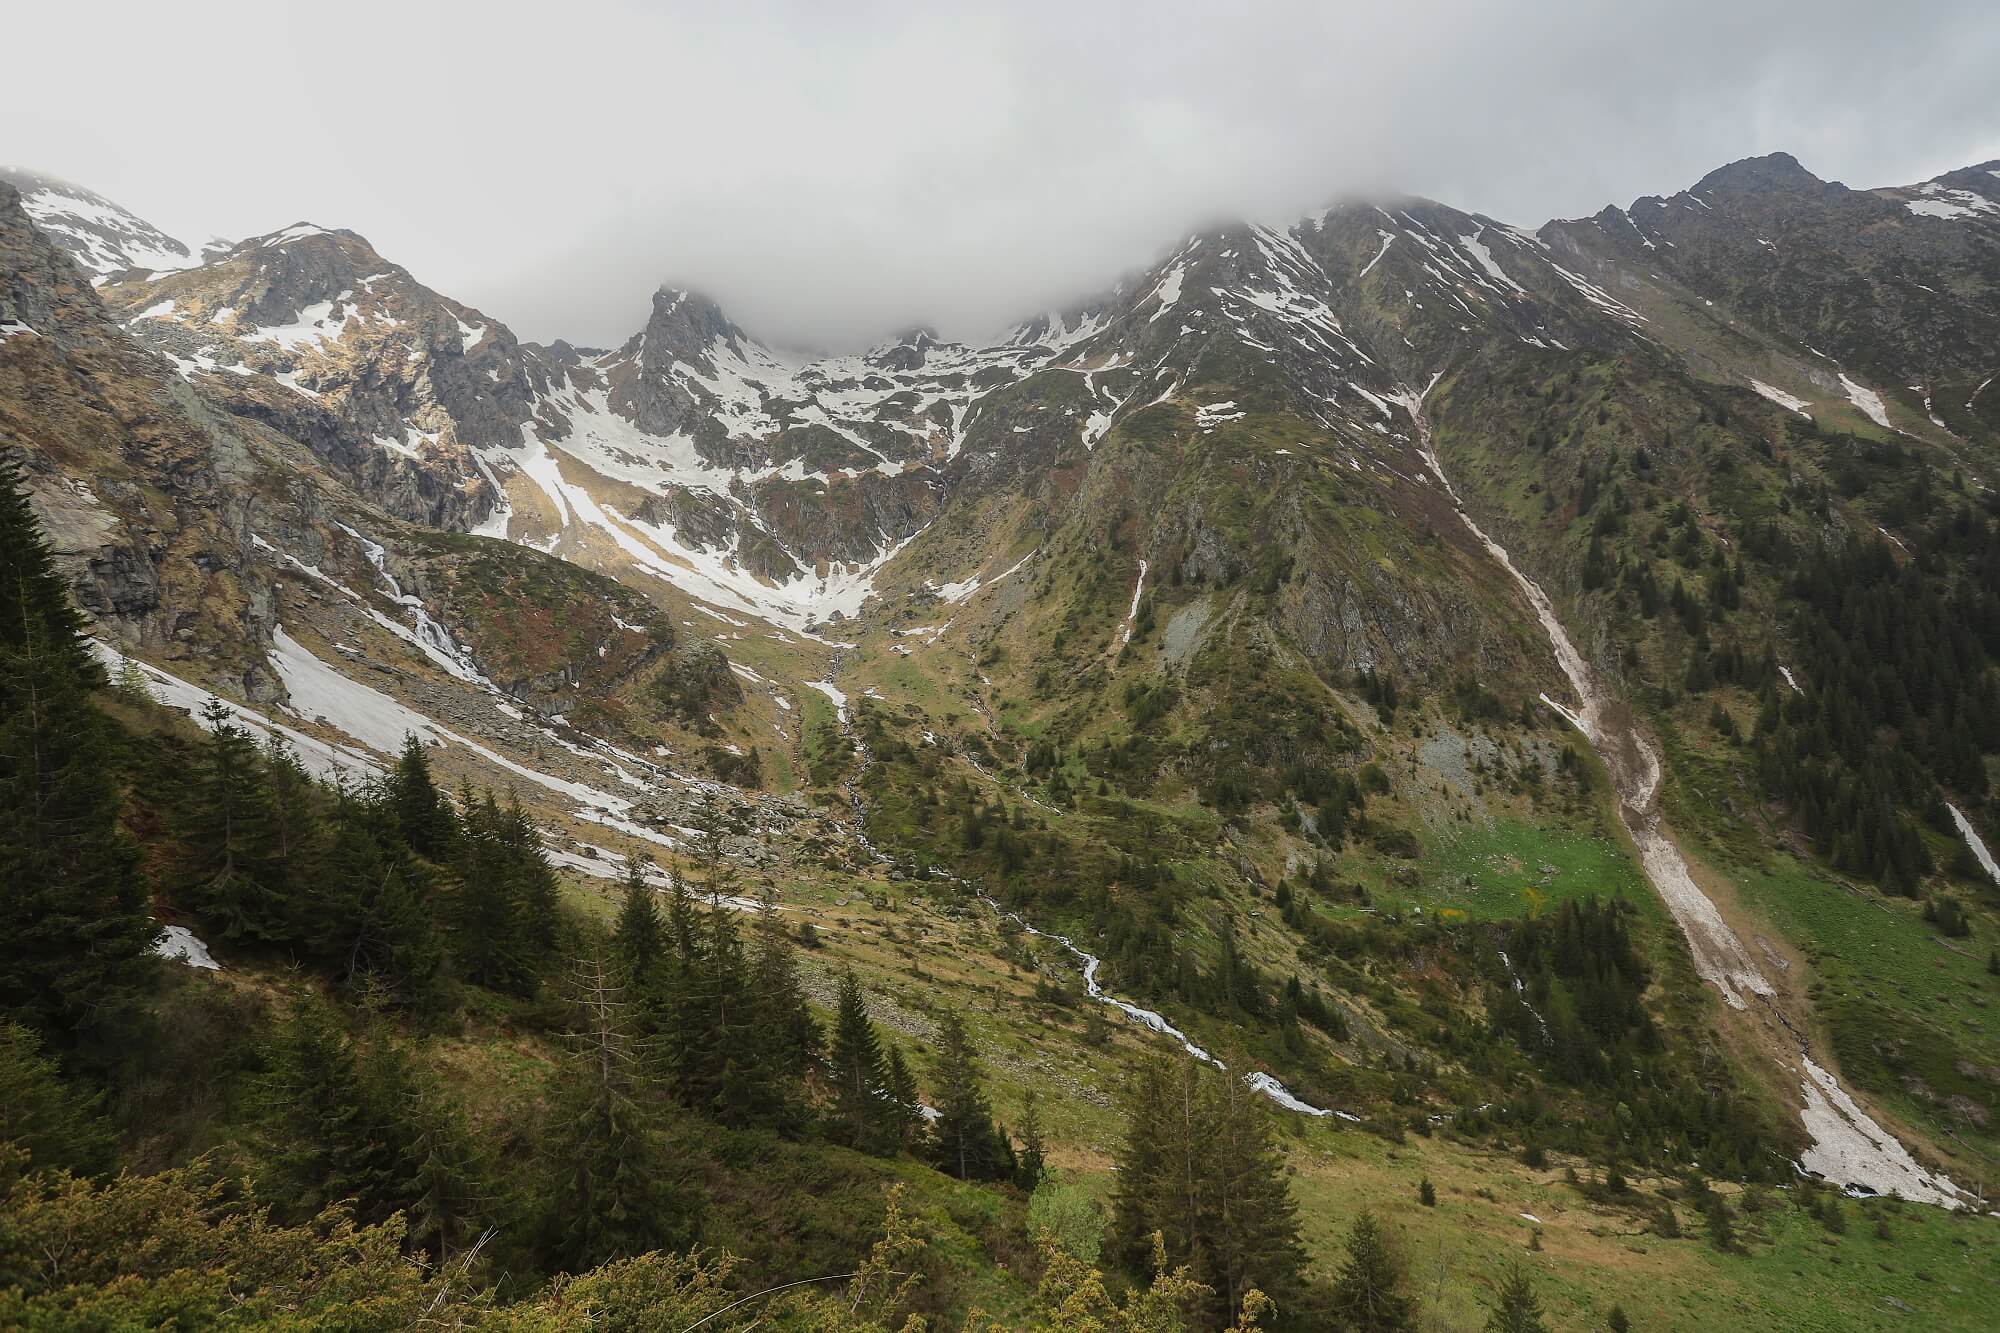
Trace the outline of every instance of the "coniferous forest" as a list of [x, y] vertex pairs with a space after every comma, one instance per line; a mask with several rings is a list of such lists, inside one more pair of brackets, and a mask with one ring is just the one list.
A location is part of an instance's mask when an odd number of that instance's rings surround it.
[[[193, 729], [150, 702], [142, 678], [116, 686], [91, 650], [12, 471], [0, 475], [0, 548], [7, 560], [0, 685], [4, 690], [4, 1026], [0, 1026], [0, 1326], [29, 1328], [485, 1325], [671, 1327], [712, 1315], [721, 1327], [904, 1328], [937, 1302], [921, 1284], [926, 1237], [900, 1204], [900, 1170], [933, 1171], [1024, 1202], [1045, 1192], [1039, 1126], [996, 1121], [966, 1026], [946, 1010], [922, 1103], [910, 1054], [878, 1028], [850, 971], [823, 1026], [800, 985], [795, 936], [772, 913], [734, 910], [732, 868], [713, 853], [682, 872], [628, 859], [609, 921], [566, 910], [538, 828], [515, 802], [485, 791], [442, 791], [415, 736], [381, 778], [357, 786], [316, 781], [283, 745], [259, 744], [218, 705]], [[1184, 1064], [1149, 1066], [1132, 1092], [1130, 1152], [1202, 1171], [1214, 1198], [1173, 1216], [1159, 1197], [1119, 1199], [1116, 1254], [1136, 1285], [1120, 1298], [1049, 1233], [1038, 1327], [1165, 1329], [1200, 1311], [1255, 1319], [1280, 1299], [1279, 1327], [1306, 1327], [1295, 1219], [1262, 1104]], [[751, 1213], [772, 1161], [880, 1203], [873, 1224], [828, 1224], [859, 1243], [828, 1291], [782, 1292], [728, 1323], [748, 1274], [776, 1273], [812, 1240], [776, 1234], [729, 1254], [700, 1246], [718, 1196]], [[470, 1013], [499, 1003], [547, 1065], [534, 1115], [497, 1136], [436, 1056]], [[159, 904], [284, 984], [253, 994], [204, 993], [154, 951], [161, 929], [148, 904]], [[1174, 1144], [1149, 1144], [1170, 1086], [1204, 1117]]]

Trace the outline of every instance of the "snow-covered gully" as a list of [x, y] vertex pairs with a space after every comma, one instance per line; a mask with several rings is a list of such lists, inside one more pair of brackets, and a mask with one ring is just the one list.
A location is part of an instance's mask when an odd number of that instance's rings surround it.
[[[1777, 991], [1759, 970], [1745, 946], [1695, 880], [1684, 857], [1663, 828], [1658, 807], [1661, 770], [1656, 750], [1597, 687], [1591, 670], [1562, 625], [1548, 596], [1470, 516], [1437, 456], [1422, 405], [1439, 376], [1420, 392], [1406, 391], [1396, 398], [1410, 412], [1421, 454], [1470, 533], [1517, 584], [1545, 630], [1559, 665], [1579, 701], [1575, 711], [1544, 695], [1542, 700], [1579, 730], [1606, 764], [1619, 798], [1619, 816], [1639, 852], [1642, 868], [1686, 937], [1696, 970], [1736, 1010], [1748, 1010], [1750, 998], [1759, 999], [1790, 1040], [1799, 1040], [1798, 1030], [1776, 1006]], [[1926, 1171], [1890, 1133], [1865, 1113], [1831, 1075], [1812, 1060], [1800, 1040], [1800, 1068], [1784, 1067], [1801, 1081], [1802, 1121], [1812, 1141], [1799, 1160], [1802, 1168], [1859, 1192], [1891, 1195], [1948, 1208], [1961, 1208], [1970, 1196], [1942, 1174]]]
[[1947, 802], [1947, 809], [1963, 839], [1984, 871], [1996, 884], [2000, 884], [2000, 866], [1971, 823], [1959, 808]]
[[1128, 614], [1123, 623], [1120, 641], [1121, 649], [1130, 645], [1149, 567], [1148, 560], [1140, 559], [1138, 573]]

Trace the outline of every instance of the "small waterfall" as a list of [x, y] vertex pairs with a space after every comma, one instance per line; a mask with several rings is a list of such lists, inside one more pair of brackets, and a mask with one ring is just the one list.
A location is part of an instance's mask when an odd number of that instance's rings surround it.
[[1523, 1005], [1535, 1018], [1541, 1030], [1545, 1045], [1553, 1049], [1552, 1035], [1544, 1017], [1528, 998], [1523, 981], [1516, 970], [1506, 950], [1498, 950], [1498, 956], [1509, 973], [1514, 991], [1520, 998]]

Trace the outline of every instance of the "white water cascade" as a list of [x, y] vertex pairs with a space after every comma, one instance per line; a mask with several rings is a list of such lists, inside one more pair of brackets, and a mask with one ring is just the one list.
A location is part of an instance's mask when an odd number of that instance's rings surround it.
[[[1056, 942], [1080, 962], [1087, 993], [1091, 999], [1115, 1007], [1129, 1019], [1178, 1043], [1186, 1054], [1219, 1070], [1226, 1070], [1224, 1063], [1196, 1043], [1159, 1013], [1132, 1004], [1104, 990], [1098, 980], [1101, 959], [1078, 946], [1067, 937], [1040, 930], [1016, 913], [1009, 912], [990, 896], [980, 894], [981, 900], [1029, 934]], [[1268, 1073], [1258, 1072], [1246, 1076], [1244, 1081], [1252, 1089], [1285, 1109], [1318, 1118], [1335, 1117], [1348, 1122], [1359, 1122], [1359, 1117], [1344, 1111], [1316, 1107], [1295, 1096], [1279, 1081]]]
[[[1544, 694], [1541, 699], [1578, 729], [1605, 762], [1620, 800], [1618, 814], [1640, 854], [1642, 868], [1686, 937], [1696, 970], [1733, 1009], [1746, 1010], [1749, 996], [1772, 1000], [1777, 991], [1758, 969], [1745, 946], [1695, 880], [1684, 857], [1662, 827], [1657, 802], [1662, 772], [1656, 751], [1597, 688], [1589, 666], [1561, 624], [1547, 595], [1469, 515], [1436, 454], [1421, 404], [1442, 373], [1420, 392], [1406, 390], [1394, 397], [1411, 415], [1422, 457], [1441, 484], [1465, 527], [1518, 585], [1546, 632], [1559, 665], [1579, 701], [1574, 712]], [[1967, 1196], [1945, 1176], [1924, 1170], [1896, 1139], [1866, 1114], [1828, 1072], [1800, 1051], [1802, 1069], [1785, 1068], [1800, 1079], [1804, 1124], [1813, 1141], [1800, 1158], [1802, 1168], [1850, 1188], [1951, 1208], [1962, 1207]]]

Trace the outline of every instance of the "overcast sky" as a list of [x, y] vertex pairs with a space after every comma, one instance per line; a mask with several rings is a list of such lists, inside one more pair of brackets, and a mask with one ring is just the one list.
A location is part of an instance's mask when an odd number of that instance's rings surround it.
[[1728, 160], [1784, 148], [1821, 176], [1859, 186], [1907, 183], [2000, 154], [2000, 3], [1989, 0], [1411, 2], [930, 4], [852, 0], [761, 4], [478, 3], [65, 3], [9, 6], [0, 160], [77, 180], [183, 237], [257, 234], [301, 219], [357, 230], [431, 286], [505, 320], [524, 338], [613, 344], [636, 330], [660, 281], [706, 289], [749, 331], [776, 343], [849, 346], [918, 320], [967, 336], [1085, 294], [1148, 262], [1192, 226], [1224, 215], [1288, 221], [1343, 194], [1407, 190], [1527, 225], [1681, 188]]

